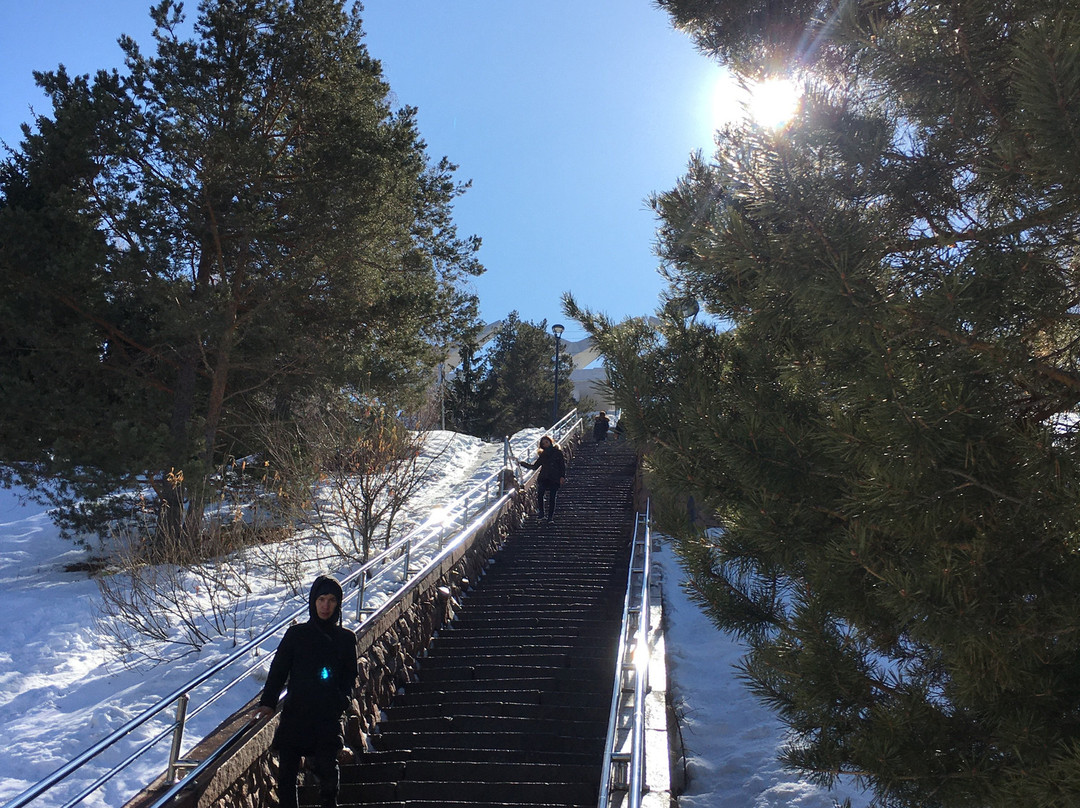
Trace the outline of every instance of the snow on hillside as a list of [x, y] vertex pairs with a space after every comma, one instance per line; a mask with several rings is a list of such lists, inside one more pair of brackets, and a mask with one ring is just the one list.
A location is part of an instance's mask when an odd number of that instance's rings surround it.
[[[0, 491], [0, 739], [0, 802], [8, 801], [171, 692], [232, 649], [232, 641], [224, 637], [167, 665], [121, 664], [108, 650], [97, 624], [101, 602], [97, 584], [77, 568], [88, 552], [59, 537], [42, 506], [20, 504], [14, 491]], [[740, 650], [734, 643], [714, 630], [676, 585], [681, 575], [669, 552], [661, 552], [669, 626], [668, 646], [673, 692], [677, 700], [689, 762], [688, 789], [679, 804], [692, 808], [718, 806], [829, 808], [832, 797], [778, 767], [774, 753], [783, 735], [778, 723], [729, 675]], [[503, 446], [452, 433], [431, 433], [432, 479], [407, 516], [416, 522], [432, 509], [456, 498], [503, 464]], [[304, 603], [268, 581], [254, 581], [242, 621], [251, 635]], [[116, 806], [160, 773], [159, 766], [137, 764], [81, 804], [95, 808]], [[193, 722], [192, 735], [206, 731], [257, 693], [256, 682], [248, 689], [240, 688]], [[525, 430], [511, 439], [514, 455], [531, 460], [539, 430]], [[68, 786], [37, 799], [35, 806], [58, 805], [76, 793]], [[123, 758], [111, 749], [87, 767], [95, 776]], [[157, 731], [143, 726], [133, 734], [141, 740]], [[305, 581], [314, 575], [317, 564], [306, 571]]]

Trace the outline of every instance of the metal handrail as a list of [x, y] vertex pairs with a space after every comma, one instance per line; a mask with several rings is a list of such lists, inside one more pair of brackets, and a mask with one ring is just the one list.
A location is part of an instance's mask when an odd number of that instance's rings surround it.
[[[561, 443], [569, 437], [583, 429], [584, 419], [575, 411], [571, 411], [557, 422], [547, 432], [557, 444]], [[539, 473], [539, 469], [533, 469], [523, 476], [522, 483], [526, 482]], [[508, 452], [504, 460], [508, 463], [511, 458], [516, 460], [512, 452]]]
[[644, 775], [645, 769], [645, 701], [649, 686], [648, 677], [651, 652], [649, 641], [651, 616], [650, 579], [652, 555], [651, 530], [647, 505], [644, 521], [644, 555], [642, 561], [638, 624], [632, 661], [636, 669], [631, 754], [629, 808], [639, 808], [645, 789]]
[[204, 772], [222, 758], [241, 740], [244, 735], [256, 722], [250, 721], [231, 735], [223, 744], [212, 751], [183, 778], [174, 784], [148, 808], [164, 808]]
[[565, 415], [554, 424], [549, 431], [557, 443], [562, 440], [571, 433], [584, 422], [576, 410], [572, 410]]
[[[609, 716], [608, 729], [599, 791], [598, 808], [609, 808], [613, 791], [627, 791], [627, 808], [640, 808], [645, 786], [645, 701], [648, 690], [648, 676], [651, 651], [649, 643], [651, 612], [650, 587], [651, 555], [652, 551], [649, 503], [644, 514], [636, 514], [630, 565], [624, 602], [622, 622]], [[629, 752], [623, 751], [629, 741]], [[629, 728], [622, 720], [628, 718]]]
[[[509, 493], [500, 491], [497, 484], [502, 468], [483, 479], [446, 507], [442, 519], [429, 517], [407, 534], [354, 571], [340, 579], [347, 601], [356, 594], [358, 622], [361, 631], [392, 603], [396, 602], [423, 577], [424, 573], [466, 538], [508, 498]], [[305, 604], [159, 700], [150, 707], [3, 805], [2, 808], [22, 808], [63, 781], [105, 751], [182, 699], [186, 699], [192, 691], [246, 656], [289, 625], [307, 615], [308, 608]], [[179, 749], [184, 729], [183, 721], [175, 721], [144, 743], [124, 760], [102, 775], [73, 799], [60, 808], [72, 808], [164, 739], [172, 734], [175, 748]], [[376, 569], [371, 578], [385, 575], [389, 561], [404, 558], [399, 586], [381, 606], [365, 617], [364, 598], [368, 573]], [[266, 664], [268, 655], [213, 691], [205, 703], [191, 713], [191, 718], [225, 692], [248, 678], [254, 670]], [[436, 538], [440, 544], [435, 559], [426, 563], [410, 577], [409, 561], [414, 550], [425, 548]], [[582, 420], [573, 410], [548, 430], [560, 441], [581, 427]], [[176, 793], [207, 766], [201, 763], [190, 770], [169, 792]], [[482, 492], [485, 507], [469, 523], [469, 505], [476, 504]], [[461, 526], [448, 543], [446, 534], [449, 526], [461, 520]], [[496, 492], [496, 503], [491, 504], [492, 491]], [[209, 753], [215, 760], [220, 749]], [[350, 592], [351, 585], [359, 580], [360, 584]]]

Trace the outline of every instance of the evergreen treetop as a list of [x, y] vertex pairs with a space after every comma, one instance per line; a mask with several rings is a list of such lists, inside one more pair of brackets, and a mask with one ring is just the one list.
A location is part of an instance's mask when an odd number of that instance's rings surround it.
[[[481, 353], [478, 345], [468, 345], [460, 352], [464, 363], [451, 382], [451, 412], [449, 421], [454, 428], [483, 437], [502, 437], [528, 426], [539, 427], [552, 425], [555, 384], [555, 338], [549, 331], [546, 320], [536, 323], [522, 320], [514, 310], [499, 325], [485, 351]], [[562, 352], [559, 356], [559, 390], [560, 416], [573, 408], [575, 401], [572, 379], [573, 358]]]
[[164, 0], [153, 8], [155, 51], [146, 55], [134, 41], [124, 37], [125, 71], [71, 78], [63, 69], [38, 76], [55, 109], [24, 129], [25, 143], [0, 168], [0, 407], [9, 414], [0, 437], [0, 458], [24, 483], [47, 481], [66, 504], [149, 482], [161, 529], [196, 535], [208, 476], [228, 458], [260, 451], [257, 423], [286, 418], [299, 403], [341, 395], [407, 404], [429, 383], [436, 350], [475, 319], [475, 301], [462, 282], [479, 271], [477, 238], [459, 238], [450, 215], [450, 203], [466, 187], [453, 179], [453, 164], [429, 161], [411, 109], [393, 110], [379, 64], [365, 49], [359, 13], [339, 0], [203, 0], [190, 40], [180, 36], [180, 4]]

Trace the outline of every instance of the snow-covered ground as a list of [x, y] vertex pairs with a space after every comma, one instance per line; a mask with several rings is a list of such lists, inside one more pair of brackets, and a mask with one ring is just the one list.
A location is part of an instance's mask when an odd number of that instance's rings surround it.
[[684, 576], [668, 544], [653, 556], [662, 571], [669, 690], [679, 721], [686, 759], [686, 785], [678, 804], [686, 808], [828, 808], [850, 797], [853, 808], [867, 805], [870, 798], [850, 783], [830, 792], [781, 767], [776, 758], [785, 734], [777, 718], [755, 699], [744, 684], [735, 677], [735, 666], [744, 651], [735, 639], [716, 630], [697, 606], [689, 601], [679, 583]]
[[[0, 490], [0, 739], [0, 804], [8, 801], [170, 693], [231, 651], [234, 641], [224, 637], [167, 665], [117, 661], [100, 631], [101, 597], [97, 585], [85, 572], [68, 570], [86, 559], [87, 552], [59, 537], [42, 506], [20, 504], [14, 492]], [[829, 808], [835, 797], [780, 768], [774, 757], [783, 735], [779, 722], [749, 695], [731, 673], [740, 648], [714, 629], [678, 588], [681, 573], [669, 550], [656, 555], [662, 564], [668, 623], [667, 643], [672, 691], [677, 703], [688, 760], [687, 788], [679, 803], [690, 808], [780, 808]], [[435, 453], [435, 476], [409, 512], [413, 521], [463, 493], [502, 465], [502, 447], [452, 433], [432, 434], [443, 450]], [[270, 577], [253, 581], [240, 622], [249, 637], [304, 603]], [[138, 763], [81, 804], [98, 808], [115, 807], [160, 773], [160, 764]], [[239, 688], [193, 721], [193, 734], [208, 730], [258, 692], [254, 681], [249, 689]], [[513, 437], [513, 450], [518, 457], [531, 459], [538, 431], [527, 430]], [[33, 806], [58, 806], [78, 792], [70, 786], [40, 797]], [[118, 749], [102, 755], [86, 768], [96, 776], [123, 757]], [[140, 740], [161, 730], [143, 726], [132, 734]], [[304, 580], [312, 578], [320, 563], [316, 559], [305, 570]], [[868, 802], [853, 791], [854, 806]]]

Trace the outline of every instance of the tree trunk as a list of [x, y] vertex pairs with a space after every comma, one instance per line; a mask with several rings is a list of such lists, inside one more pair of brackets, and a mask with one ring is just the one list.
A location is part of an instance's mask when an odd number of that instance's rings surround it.
[[192, 342], [182, 351], [173, 400], [173, 405], [169, 428], [171, 469], [161, 469], [161, 476], [157, 489], [159, 498], [157, 523], [158, 531], [164, 543], [176, 543], [185, 539], [185, 480], [190, 458], [188, 430], [194, 407], [198, 354], [198, 345]]

